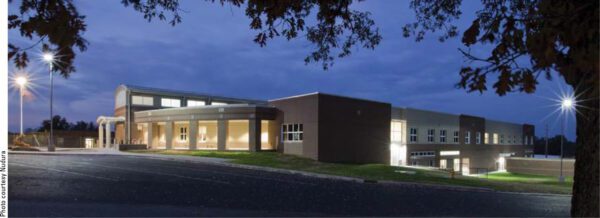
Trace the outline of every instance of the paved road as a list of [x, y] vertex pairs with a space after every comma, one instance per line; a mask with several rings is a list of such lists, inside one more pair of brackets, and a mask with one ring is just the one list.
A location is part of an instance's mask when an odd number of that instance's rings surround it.
[[9, 158], [9, 212], [11, 216], [568, 216], [570, 198], [565, 196], [549, 195], [516, 194], [476, 191], [461, 191], [433, 188], [377, 184], [365, 184], [353, 182], [308, 177], [194, 163], [129, 156], [95, 155], [31, 155], [11, 154]]

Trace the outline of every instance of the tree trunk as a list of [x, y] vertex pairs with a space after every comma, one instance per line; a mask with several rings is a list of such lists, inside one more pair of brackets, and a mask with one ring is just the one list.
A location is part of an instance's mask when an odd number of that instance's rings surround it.
[[600, 157], [599, 150], [599, 140], [600, 136], [599, 131], [599, 84], [598, 72], [590, 74], [580, 74], [577, 82], [571, 81], [567, 77], [567, 82], [573, 86], [577, 100], [577, 109], [580, 113], [576, 113], [576, 156], [574, 180], [573, 192], [571, 206], [571, 216], [576, 217], [600, 217], [600, 176], [599, 161]]

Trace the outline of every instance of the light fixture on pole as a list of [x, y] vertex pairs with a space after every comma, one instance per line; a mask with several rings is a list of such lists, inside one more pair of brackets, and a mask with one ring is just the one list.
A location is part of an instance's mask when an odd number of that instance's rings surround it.
[[53, 128], [53, 73], [52, 69], [54, 60], [54, 54], [50, 52], [45, 52], [42, 56], [43, 60], [49, 65], [50, 81], [50, 134], [48, 147], [48, 151], [54, 151], [55, 149], [54, 145]]
[[564, 144], [565, 132], [565, 121], [569, 113], [570, 112], [575, 108], [576, 102], [573, 96], [566, 96], [561, 98], [561, 111], [563, 116], [561, 120], [561, 133], [560, 154], [560, 173], [559, 182], [564, 182], [565, 180], [563, 173]]
[[23, 135], [23, 99], [25, 86], [27, 85], [28, 80], [26, 77], [22, 76], [15, 78], [15, 83], [19, 86], [20, 102], [20, 135]]

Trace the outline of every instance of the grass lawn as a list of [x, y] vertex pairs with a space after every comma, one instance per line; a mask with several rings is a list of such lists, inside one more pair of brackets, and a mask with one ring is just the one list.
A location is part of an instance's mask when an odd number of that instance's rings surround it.
[[436, 184], [457, 185], [477, 187], [486, 187], [501, 191], [533, 192], [548, 193], [570, 194], [573, 182], [572, 178], [568, 178], [566, 183], [559, 183], [555, 177], [506, 173], [494, 173], [487, 176], [461, 176], [457, 175], [453, 178], [450, 178], [450, 173], [445, 171], [437, 170], [420, 169], [407, 167], [396, 167], [383, 164], [346, 164], [324, 163], [305, 158], [282, 154], [277, 152], [257, 152], [203, 151], [171, 150], [139, 150], [130, 152], [172, 155], [184, 155], [210, 157], [229, 159], [231, 163], [288, 169], [334, 175], [346, 176], [374, 180], [384, 180]]

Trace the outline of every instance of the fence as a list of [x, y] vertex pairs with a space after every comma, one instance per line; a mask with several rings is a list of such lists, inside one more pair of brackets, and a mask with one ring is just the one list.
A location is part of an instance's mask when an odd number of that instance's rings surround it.
[[[95, 147], [97, 144], [97, 132], [87, 131], [54, 131], [54, 144], [56, 147], [71, 148], [86, 148]], [[49, 139], [49, 132], [36, 132], [34, 133], [28, 133], [23, 136], [23, 141], [28, 144], [35, 147], [44, 147], [48, 145]], [[14, 140], [18, 135], [16, 134], [9, 134], [8, 140], [8, 144], [12, 145]]]
[[[526, 158], [511, 157], [506, 159], [506, 170], [507, 172], [527, 174], [543, 175], [554, 176], [560, 176], [560, 159], [548, 159]], [[563, 159], [563, 176], [573, 176], [575, 160], [573, 159]]]

